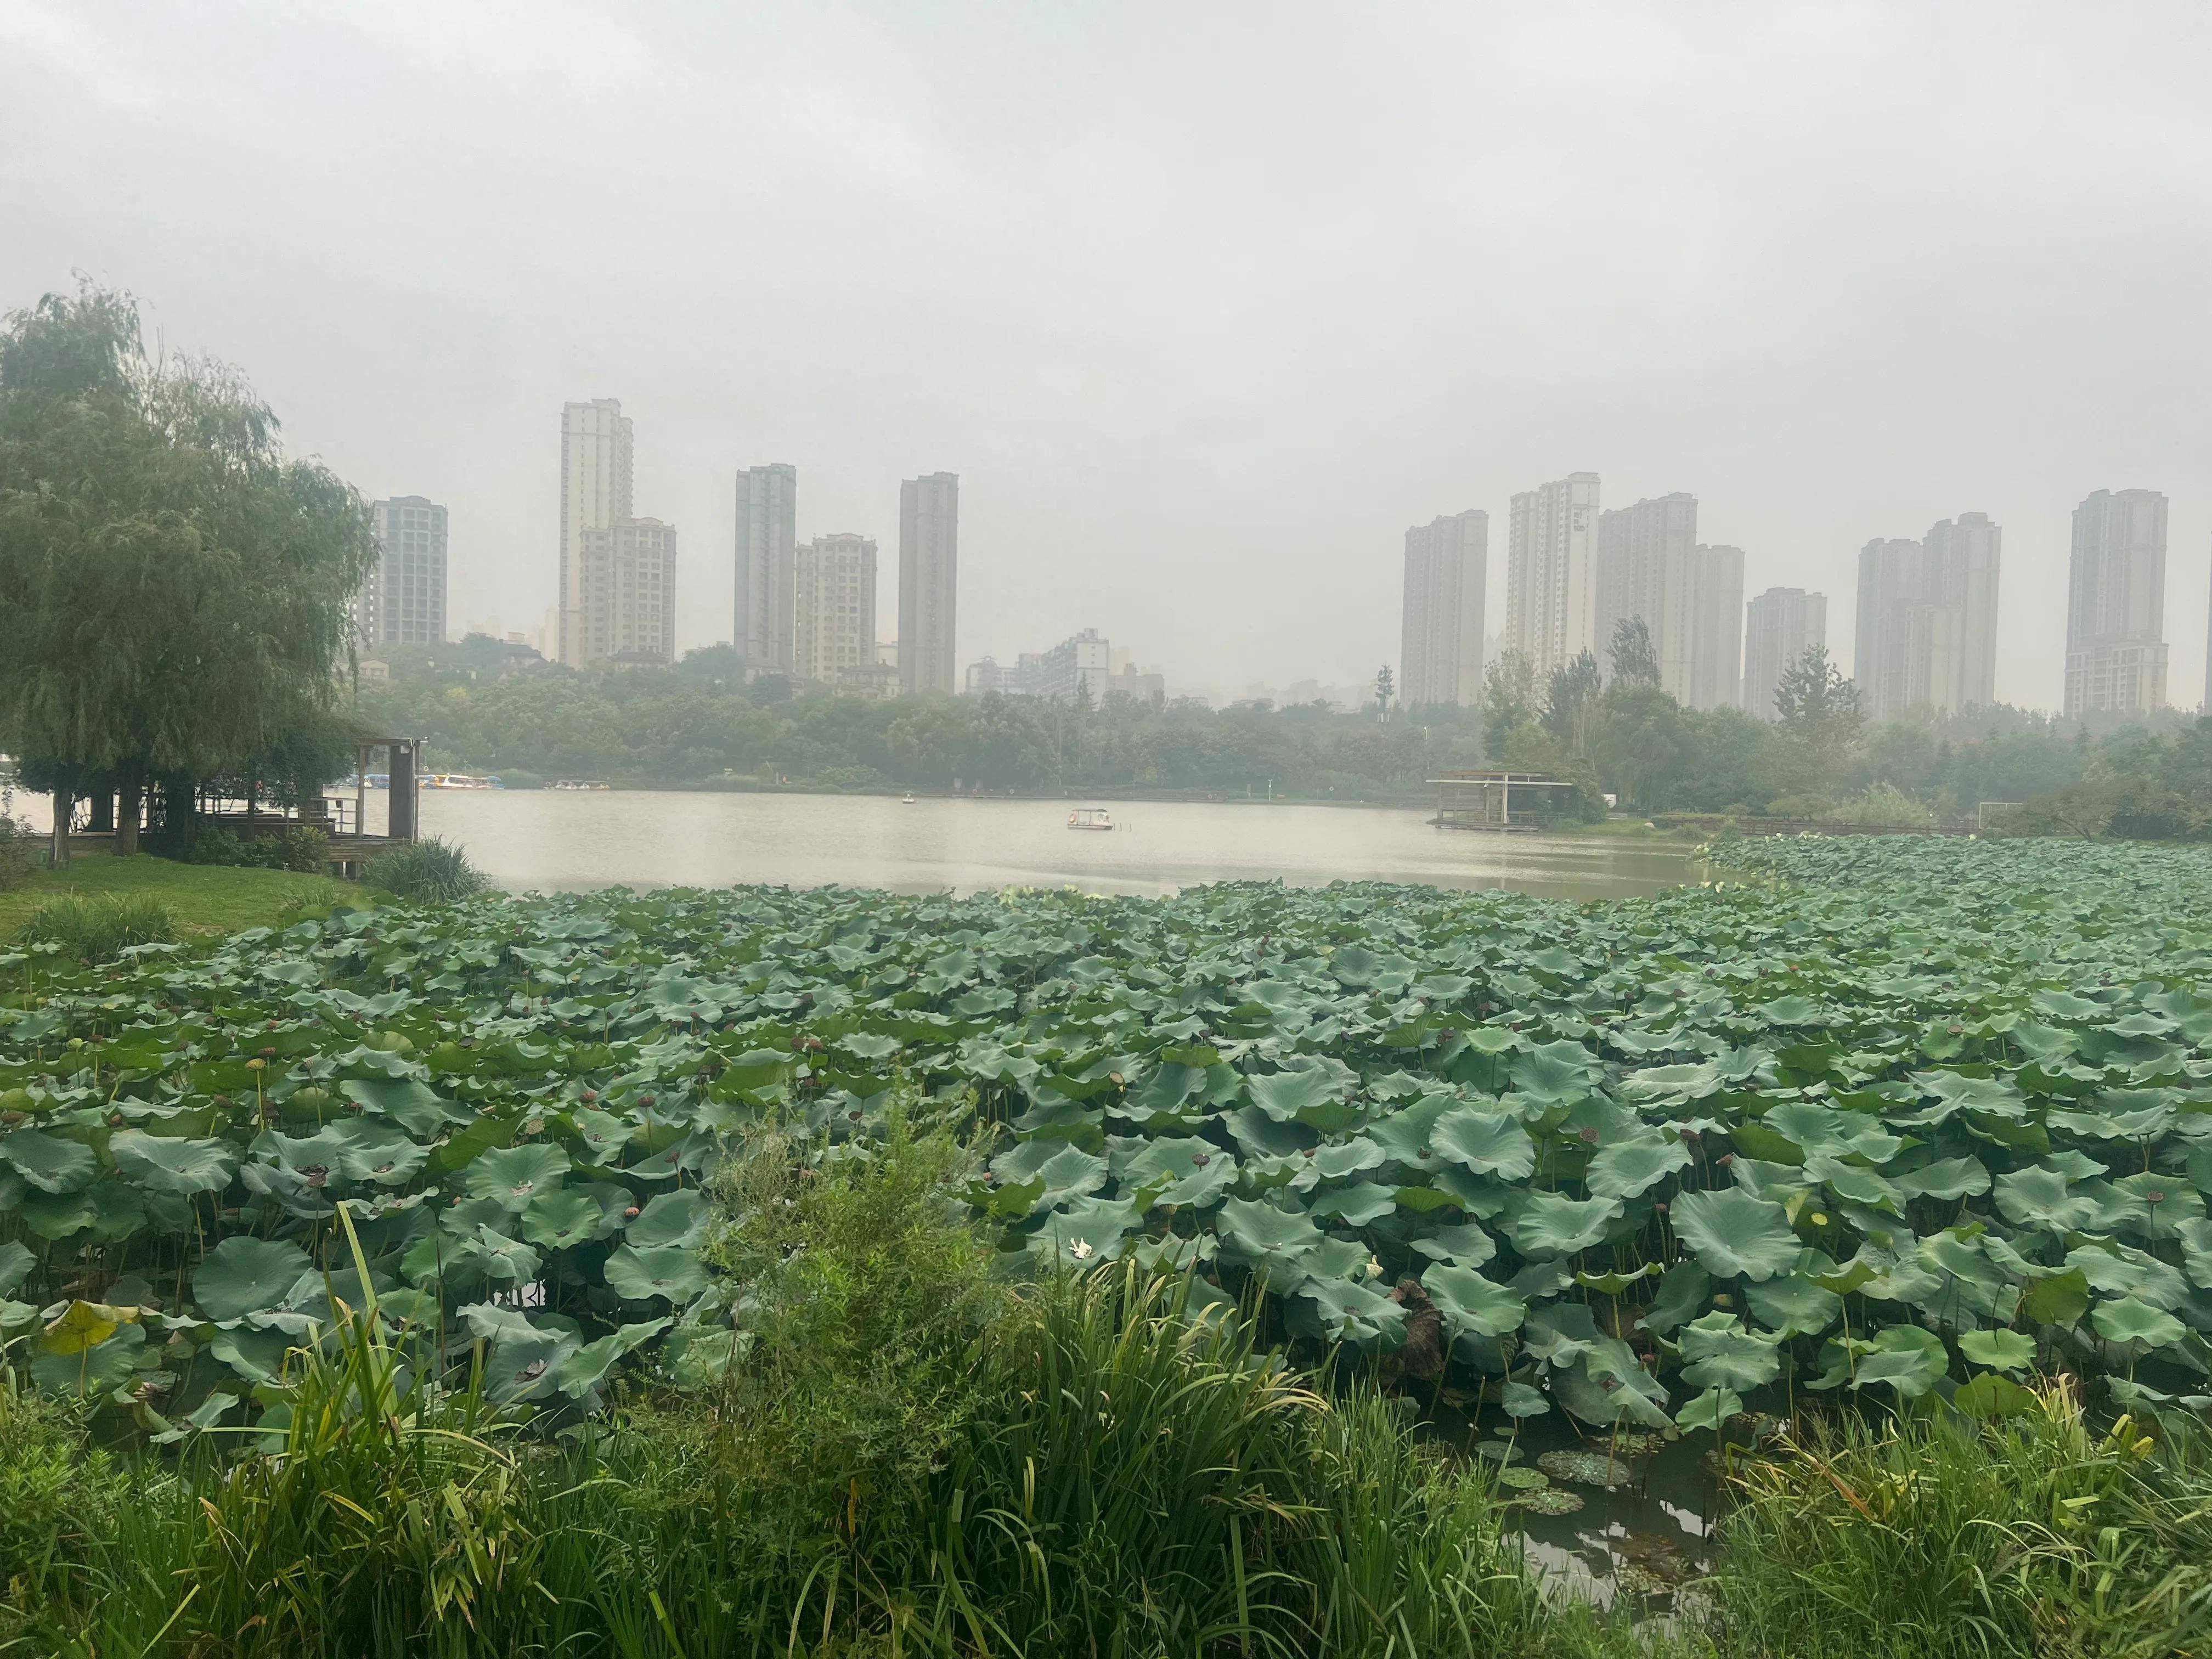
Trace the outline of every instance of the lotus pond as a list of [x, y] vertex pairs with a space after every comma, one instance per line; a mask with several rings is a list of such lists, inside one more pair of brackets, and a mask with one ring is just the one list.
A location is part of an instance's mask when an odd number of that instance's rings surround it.
[[104, 1396], [161, 1440], [284, 1413], [289, 1354], [366, 1297], [337, 1212], [358, 1236], [380, 1314], [507, 1403], [588, 1411], [625, 1366], [695, 1385], [732, 1363], [745, 1334], [702, 1257], [717, 1146], [769, 1114], [853, 1139], [916, 1091], [965, 1104], [989, 1158], [967, 1197], [1016, 1264], [1079, 1269], [1134, 1252], [1256, 1304], [1270, 1334], [1316, 1352], [1334, 1345], [1488, 1431], [1537, 1417], [1617, 1436], [1719, 1425], [1752, 1405], [1935, 1395], [1982, 1416], [2014, 1410], [2031, 1372], [2073, 1371], [2134, 1408], [2193, 1413], [2212, 1357], [2212, 892], [2200, 854], [2135, 846], [1869, 839], [1753, 843], [1729, 855], [1745, 879], [1605, 905], [1374, 884], [1212, 886], [1158, 900], [1026, 890], [957, 900], [828, 888], [590, 895], [334, 911], [197, 951], [158, 946], [89, 972], [22, 951], [0, 960], [0, 1334], [42, 1388]]

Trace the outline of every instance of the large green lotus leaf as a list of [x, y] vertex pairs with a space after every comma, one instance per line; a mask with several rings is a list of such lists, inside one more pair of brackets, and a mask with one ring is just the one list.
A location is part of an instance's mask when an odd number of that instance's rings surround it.
[[1516, 1119], [1504, 1113], [1466, 1105], [1443, 1114], [1431, 1126], [1429, 1143], [1434, 1151], [1449, 1162], [1474, 1172], [1510, 1180], [1523, 1179], [1534, 1172], [1535, 1151], [1527, 1131]]
[[78, 1192], [90, 1184], [97, 1173], [97, 1163], [91, 1148], [81, 1143], [52, 1135], [37, 1129], [24, 1127], [0, 1139], [0, 1161], [13, 1168], [31, 1187], [48, 1194], [63, 1194]]
[[467, 1167], [465, 1183], [470, 1195], [495, 1201], [511, 1213], [520, 1213], [538, 1194], [557, 1189], [572, 1164], [568, 1154], [558, 1146], [540, 1143], [489, 1150], [477, 1156]]
[[1725, 1083], [1719, 1066], [1711, 1060], [1691, 1064], [1674, 1064], [1641, 1069], [1624, 1079], [1620, 1092], [1630, 1101], [1649, 1105], [1680, 1105], [1718, 1093]]
[[2188, 1297], [2188, 1286], [2180, 1271], [2151, 1255], [2109, 1241], [2080, 1246], [2067, 1253], [2065, 1267], [2081, 1273], [2092, 1288], [2106, 1297], [2134, 1297], [2165, 1310], [2177, 1310]]
[[1819, 1004], [1802, 995], [1788, 995], [1750, 1009], [1751, 1013], [1773, 1026], [1784, 1027], [1812, 1025], [1822, 1022], [1822, 1011]]
[[240, 1235], [223, 1239], [212, 1249], [191, 1279], [193, 1298], [210, 1320], [225, 1322], [279, 1307], [299, 1279], [313, 1266], [306, 1252], [295, 1244]]
[[1455, 1339], [1467, 1334], [1496, 1339], [1518, 1328], [1527, 1315], [1527, 1304], [1509, 1287], [1490, 1280], [1465, 1265], [1446, 1264], [1430, 1267], [1421, 1276], [1421, 1283]]
[[1154, 1128], [1181, 1122], [1196, 1115], [1197, 1099], [1207, 1084], [1206, 1068], [1169, 1062], [1154, 1066], [1113, 1109], [1120, 1115]]
[[1818, 1284], [1802, 1267], [1799, 1271], [1746, 1285], [1745, 1297], [1750, 1313], [1764, 1326], [1783, 1336], [1822, 1334], [1835, 1322], [1841, 1308], [1841, 1297]]
[[1626, 1420], [1662, 1430], [1672, 1426], [1664, 1409], [1668, 1395], [1664, 1385], [1644, 1370], [1633, 1351], [1616, 1338], [1601, 1335], [1589, 1340], [1575, 1364], [1554, 1373], [1552, 1381], [1554, 1395], [1568, 1412], [1586, 1422], [1602, 1425]]
[[1027, 1248], [1044, 1262], [1080, 1267], [1116, 1259], [1121, 1255], [1125, 1241], [1143, 1222], [1143, 1213], [1133, 1201], [1123, 1199], [1104, 1199], [1093, 1195], [1075, 1200], [1064, 1208], [1048, 1212], [1038, 1231], [1030, 1236]]
[[510, 1283], [528, 1283], [538, 1276], [541, 1260], [536, 1249], [527, 1243], [514, 1238], [488, 1224], [479, 1224], [471, 1243], [484, 1274], [494, 1280]]
[[26, 1282], [37, 1261], [35, 1255], [19, 1242], [9, 1241], [0, 1244], [0, 1297], [9, 1297]]
[[41, 1348], [31, 1357], [30, 1371], [33, 1382], [44, 1393], [97, 1400], [120, 1387], [132, 1374], [146, 1341], [146, 1334], [137, 1323], [112, 1325], [108, 1334], [96, 1345], [61, 1352]]
[[327, 1139], [337, 1146], [345, 1176], [350, 1180], [393, 1187], [405, 1184], [422, 1170], [430, 1151], [392, 1125], [365, 1116], [349, 1119], [328, 1127], [319, 1139]]
[[641, 1248], [671, 1245], [695, 1247], [704, 1242], [710, 1214], [707, 1195], [696, 1188], [657, 1194], [644, 1206], [639, 1217], [629, 1222], [624, 1234], [627, 1243]]
[[1810, 1155], [1804, 1168], [1807, 1176], [1822, 1182], [1838, 1200], [1882, 1211], [1892, 1216], [1903, 1218], [1906, 1197], [1880, 1174], [1822, 1152]]
[[1990, 1190], [1991, 1180], [1988, 1170], [1980, 1161], [1971, 1157], [1960, 1157], [1931, 1162], [1917, 1169], [1889, 1176], [1892, 1185], [1908, 1196], [1948, 1200], [1983, 1195]]
[[1365, 1285], [1349, 1279], [1309, 1278], [1300, 1285], [1297, 1294], [1314, 1304], [1324, 1333], [1332, 1340], [1365, 1347], [1402, 1340], [1407, 1310], [1401, 1304]]
[[1496, 1243], [1482, 1228], [1471, 1224], [1438, 1227], [1431, 1237], [1413, 1241], [1412, 1249], [1433, 1260], [1449, 1262], [1468, 1267], [1480, 1267], [1496, 1255]]
[[219, 1192], [229, 1185], [237, 1164], [237, 1148], [224, 1140], [159, 1138], [131, 1129], [119, 1131], [110, 1139], [109, 1150], [120, 1173], [127, 1179], [154, 1190], [185, 1194]]
[[1994, 1370], [2021, 1373], [2032, 1367], [2038, 1348], [2033, 1338], [2007, 1328], [1981, 1328], [1961, 1333], [1957, 1339], [1959, 1349], [1970, 1362]]
[[1966, 1417], [1984, 1420], [2000, 1421], [2027, 1415], [2038, 1407], [2038, 1398], [2033, 1392], [1992, 1371], [1984, 1371], [1957, 1389], [1951, 1396], [1951, 1407]]
[[1351, 1127], [1360, 1115], [1354, 1092], [1356, 1080], [1336, 1070], [1317, 1065], [1304, 1068], [1252, 1076], [1245, 1080], [1249, 1100], [1275, 1121], [1298, 1121], [1323, 1133], [1339, 1133]]
[[1590, 1161], [1584, 1176], [1585, 1187], [1592, 1196], [1623, 1200], [1637, 1197], [1690, 1164], [1691, 1155], [1678, 1135], [1653, 1135], [1633, 1138], [1601, 1147]]
[[555, 1362], [550, 1380], [552, 1389], [569, 1399], [581, 1399], [600, 1386], [619, 1359], [658, 1335], [672, 1322], [665, 1316], [646, 1322], [623, 1325], [616, 1332], [569, 1351]]
[[2094, 1224], [2100, 1207], [2093, 1197], [2075, 1190], [2073, 1179], [2057, 1170], [2038, 1166], [2002, 1174], [1995, 1181], [1995, 1200], [2001, 1213], [2015, 1225], [2040, 1227], [2060, 1232], [2082, 1230]]
[[2106, 1226], [2154, 1243], [2177, 1237], [2182, 1226], [2205, 1216], [2205, 1202], [2199, 1192], [2172, 1175], [2145, 1171], [2110, 1182], [2103, 1195], [2099, 1221]]
[[1249, 1264], [1292, 1264], [1321, 1243], [1323, 1236], [1306, 1214], [1290, 1211], [1267, 1202], [1231, 1198], [1224, 1202], [1216, 1219], [1216, 1231], [1224, 1249]]
[[1747, 1329], [1730, 1313], [1717, 1309], [1683, 1326], [1676, 1340], [1685, 1362], [1682, 1378], [1689, 1386], [1701, 1389], [1726, 1386], [1742, 1392], [1774, 1380], [1780, 1371], [1779, 1336]]
[[1705, 1306], [1711, 1292], [1711, 1277], [1696, 1261], [1676, 1261], [1662, 1277], [1657, 1291], [1640, 1322], [1645, 1329], [1662, 1336], [1682, 1324]]
[[568, 1248], [600, 1237], [605, 1212], [599, 1202], [586, 1193], [556, 1189], [535, 1195], [520, 1213], [520, 1227], [525, 1239], [543, 1249], [556, 1249]]
[[216, 1331], [209, 1345], [209, 1354], [248, 1383], [274, 1383], [281, 1378], [286, 1356], [298, 1340], [280, 1328], [258, 1329], [244, 1327]]
[[1239, 1167], [1234, 1156], [1214, 1143], [1198, 1137], [1161, 1137], [1150, 1139], [1116, 1140], [1108, 1161], [1122, 1193], [1148, 1192], [1153, 1204], [1201, 1207], [1212, 1205], [1235, 1182]]
[[1106, 1158], [1089, 1153], [1067, 1142], [1046, 1142], [1047, 1156], [1033, 1160], [1034, 1167], [1022, 1170], [1018, 1178], [1012, 1168], [1002, 1169], [994, 1164], [993, 1170], [1005, 1179], [1039, 1177], [1045, 1182], [1038, 1204], [1047, 1208], [1096, 1191], [1105, 1184], [1109, 1174]]
[[1862, 1345], [1852, 1379], [1852, 1387], [1859, 1389], [1881, 1383], [1894, 1389], [1901, 1399], [1915, 1399], [1927, 1393], [1948, 1372], [1948, 1357], [1940, 1336], [1914, 1325], [1894, 1325], [1883, 1329], [1871, 1344]]
[[1376, 1120], [1369, 1128], [1369, 1136], [1389, 1158], [1414, 1170], [1431, 1174], [1446, 1166], [1448, 1160], [1431, 1139], [1434, 1126], [1446, 1114], [1456, 1109], [1456, 1104], [1449, 1096], [1433, 1096]]
[[1978, 1241], [1947, 1230], [1920, 1240], [1915, 1260], [1927, 1273], [1927, 1285], [1902, 1291], [1895, 1298], [1929, 1314], [1945, 1325], [1955, 1328], [1970, 1327], [1980, 1320], [2009, 1321], [2017, 1304], [2019, 1292], [1981, 1248]]
[[1536, 1258], [1571, 1255], [1602, 1241], [1624, 1210], [1620, 1201], [1607, 1198], [1575, 1200], [1559, 1193], [1540, 1190], [1524, 1194], [1510, 1207], [1507, 1224], [1510, 1238], [1524, 1257]]
[[1380, 1167], [1386, 1160], [1382, 1148], [1369, 1139], [1362, 1135], [1346, 1141], [1327, 1144], [1315, 1149], [1310, 1161], [1318, 1177], [1333, 1181]]
[[2028, 1103], [2017, 1085], [2007, 1079], [1974, 1076], [1951, 1071], [1919, 1071], [1911, 1074], [1911, 1081], [1920, 1086], [1925, 1094], [1953, 1108], [1973, 1111], [2000, 1119], [2019, 1121], [2028, 1116]]
[[1803, 1148], [1790, 1138], [1753, 1120], [1729, 1125], [1726, 1131], [1730, 1143], [1741, 1156], [1738, 1161], [1753, 1160], [1779, 1166], [1799, 1166], [1806, 1163], [1807, 1155]]
[[339, 1085], [342, 1093], [372, 1115], [392, 1121], [416, 1138], [426, 1139], [447, 1123], [466, 1122], [470, 1115], [450, 1105], [422, 1082], [404, 1078], [347, 1079]]
[[1508, 1073], [1515, 1090], [1533, 1100], [1547, 1104], [1574, 1101], [1595, 1091], [1603, 1077], [1601, 1063], [1578, 1042], [1560, 1041], [1533, 1048], [1513, 1060]]
[[1802, 1246], [1790, 1226], [1783, 1206], [1756, 1199], [1735, 1188], [1680, 1194], [1671, 1209], [1671, 1222], [1676, 1233], [1709, 1271], [1722, 1277], [1743, 1276], [1757, 1282], [1794, 1270]]
[[624, 1243], [610, 1255], [604, 1270], [607, 1285], [626, 1299], [640, 1302], [661, 1297], [680, 1307], [689, 1303], [706, 1289], [708, 1280], [708, 1270], [695, 1249], [679, 1246], [659, 1246], [643, 1249]]
[[2039, 1325], [2067, 1327], [2075, 1324], [2088, 1310], [2091, 1301], [2087, 1277], [2075, 1268], [2040, 1277], [2027, 1285], [2021, 1299], [2020, 1312]]
[[1763, 1118], [1765, 1127], [1797, 1146], [1805, 1154], [1825, 1153], [1839, 1158], [1856, 1155], [1879, 1165], [1895, 1155], [1904, 1144], [1901, 1138], [1889, 1132], [1878, 1118], [1868, 1113], [1844, 1110], [1808, 1101], [1784, 1101], [1769, 1109]]
[[1740, 1396], [1726, 1388], [1715, 1387], [1697, 1396], [1679, 1410], [1674, 1418], [1676, 1426], [1684, 1430], [1701, 1428], [1717, 1431], [1724, 1423], [1741, 1411], [1743, 1403]]
[[1398, 1189], [1372, 1182], [1362, 1182], [1349, 1186], [1324, 1189], [1315, 1193], [1310, 1212], [1318, 1218], [1338, 1220], [1349, 1226], [1364, 1226], [1395, 1210], [1398, 1206]]
[[2091, 1323], [2100, 1336], [2115, 1344], [2138, 1345], [2143, 1351], [2154, 1351], [2180, 1342], [2187, 1333], [2186, 1326], [2172, 1316], [2133, 1296], [2099, 1304], [2091, 1314]]

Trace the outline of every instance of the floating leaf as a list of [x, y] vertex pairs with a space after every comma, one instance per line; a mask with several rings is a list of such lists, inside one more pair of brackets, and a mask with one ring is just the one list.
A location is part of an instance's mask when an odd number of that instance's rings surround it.
[[1709, 1271], [1723, 1277], [1743, 1276], [1761, 1281], [1794, 1269], [1802, 1247], [1780, 1205], [1753, 1198], [1736, 1188], [1681, 1194], [1672, 1207], [1671, 1220], [1676, 1232]]

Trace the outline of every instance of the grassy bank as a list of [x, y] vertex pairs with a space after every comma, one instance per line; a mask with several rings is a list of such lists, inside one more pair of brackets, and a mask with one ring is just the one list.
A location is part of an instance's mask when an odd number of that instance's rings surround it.
[[145, 854], [123, 859], [102, 853], [78, 853], [64, 870], [35, 870], [27, 884], [0, 892], [0, 943], [9, 940], [40, 903], [65, 894], [155, 901], [167, 910], [180, 935], [216, 936], [274, 923], [288, 903], [323, 904], [362, 892], [358, 886], [333, 878], [289, 872], [184, 864]]

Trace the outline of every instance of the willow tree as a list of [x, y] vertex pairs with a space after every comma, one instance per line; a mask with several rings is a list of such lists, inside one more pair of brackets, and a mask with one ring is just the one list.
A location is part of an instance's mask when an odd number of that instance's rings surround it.
[[236, 373], [209, 362], [149, 355], [131, 297], [87, 285], [73, 296], [50, 295], [0, 326], [0, 742], [52, 788], [57, 863], [67, 860], [66, 823], [90, 778], [111, 780], [122, 797], [117, 851], [133, 851], [145, 784], [156, 776], [186, 795], [194, 781], [243, 766], [335, 708], [348, 647], [347, 607], [376, 554], [367, 510], [357, 493], [319, 463], [284, 456], [276, 417]]

